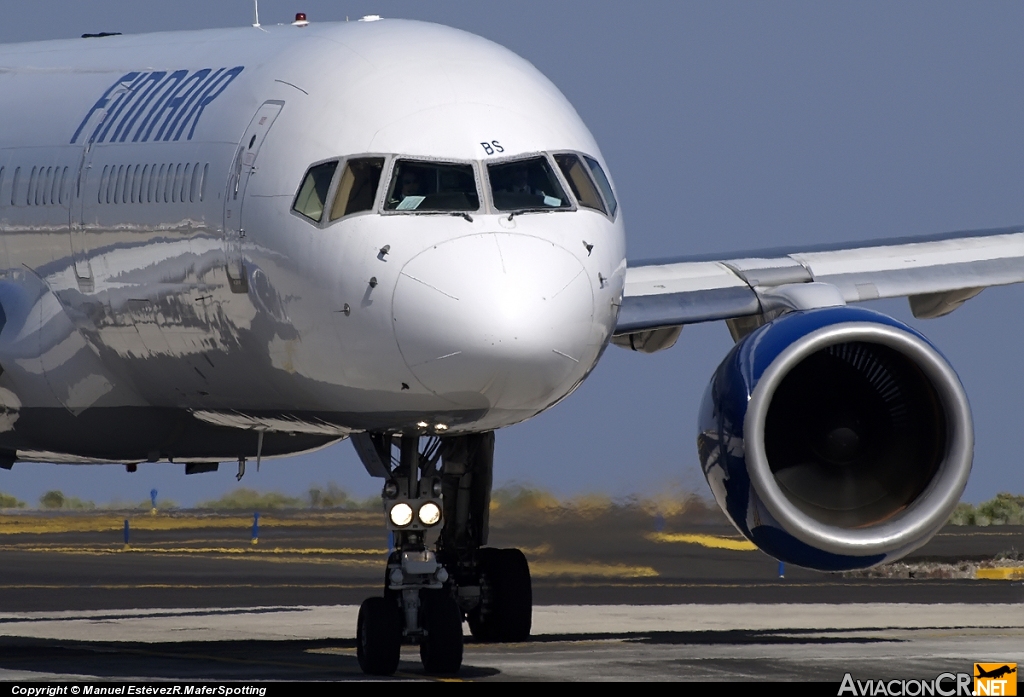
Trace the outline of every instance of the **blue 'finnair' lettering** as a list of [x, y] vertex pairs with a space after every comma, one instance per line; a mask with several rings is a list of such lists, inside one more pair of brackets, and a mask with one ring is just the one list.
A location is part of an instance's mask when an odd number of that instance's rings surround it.
[[73, 145], [88, 130], [92, 129], [82, 140], [87, 143], [120, 142], [177, 141], [184, 135], [191, 140], [205, 108], [222, 94], [231, 82], [245, 69], [242, 65], [232, 68], [200, 69], [191, 73], [187, 70], [142, 72], [134, 71], [126, 73], [107, 89], [86, 115], [70, 140]]

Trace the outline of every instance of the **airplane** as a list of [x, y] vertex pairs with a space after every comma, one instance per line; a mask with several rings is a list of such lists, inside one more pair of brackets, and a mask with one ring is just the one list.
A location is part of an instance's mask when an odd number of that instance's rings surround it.
[[1024, 227], [866, 243], [627, 263], [625, 227], [614, 179], [593, 136], [561, 92], [528, 62], [486, 39], [439, 25], [369, 16], [348, 23], [316, 23], [299, 15], [292, 24], [130, 36], [108, 35], [0, 46], [0, 255], [0, 467], [20, 462], [175, 463], [195, 475], [227, 462], [287, 456], [349, 438], [370, 476], [381, 478], [384, 522], [394, 539], [381, 594], [362, 603], [357, 624], [357, 659], [368, 674], [394, 674], [403, 642], [418, 643], [425, 671], [445, 675], [462, 665], [462, 621], [484, 641], [520, 641], [529, 637], [532, 596], [528, 561], [520, 550], [487, 547], [495, 430], [531, 419], [566, 398], [587, 378], [608, 346], [647, 354], [670, 349], [686, 324], [725, 321], [735, 343], [714, 374], [703, 399], [697, 441], [700, 463], [715, 498], [741, 534], [781, 561], [823, 571], [863, 568], [897, 559], [927, 542], [955, 508], [971, 470], [974, 432], [969, 404], [957, 374], [929, 339], [902, 322], [856, 304], [878, 298], [908, 297], [915, 317], [942, 317], [990, 286], [1024, 282]]
[[981, 665], [976, 665], [976, 678], [991, 678], [996, 679], [1001, 678], [1006, 675], [1011, 674], [1016, 672], [1016, 667], [1011, 668], [1010, 666], [1005, 664], [988, 672], [979, 666]]

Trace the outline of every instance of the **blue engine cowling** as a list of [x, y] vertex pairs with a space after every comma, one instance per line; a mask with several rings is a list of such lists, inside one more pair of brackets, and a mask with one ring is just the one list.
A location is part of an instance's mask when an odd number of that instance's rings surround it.
[[973, 429], [969, 405], [961, 383], [945, 358], [921, 334], [888, 316], [860, 308], [836, 307], [790, 313], [762, 326], [737, 343], [714, 374], [704, 396], [699, 419], [698, 449], [703, 471], [719, 504], [742, 534], [761, 549], [780, 560], [813, 569], [833, 571], [863, 568], [894, 560], [923, 545], [947, 521], [966, 485], [973, 457]]

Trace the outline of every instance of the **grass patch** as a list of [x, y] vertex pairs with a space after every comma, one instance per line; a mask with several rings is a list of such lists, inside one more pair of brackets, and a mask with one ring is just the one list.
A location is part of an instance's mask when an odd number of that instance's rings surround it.
[[332, 482], [325, 486], [315, 485], [309, 489], [307, 494], [309, 507], [315, 509], [334, 509], [360, 511], [380, 511], [382, 506], [381, 499], [379, 495], [360, 500], [353, 497], [345, 490]]
[[40, 497], [39, 502], [40, 508], [46, 510], [76, 510], [81, 511], [88, 510], [92, 510], [96, 508], [96, 504], [91, 501], [86, 501], [77, 497], [67, 496], [62, 492], [58, 490], [49, 490]]
[[616, 498], [603, 494], [585, 494], [562, 500], [545, 490], [520, 484], [512, 484], [493, 490], [491, 500], [491, 519], [497, 523], [519, 523], [547, 525], [569, 519], [590, 520], [610, 518], [625, 519], [641, 518], [658, 521], [661, 526], [676, 524], [728, 524], [725, 516], [714, 502], [691, 492], [670, 488], [658, 495], [649, 497], [635, 496]]
[[11, 495], [1, 492], [0, 493], [0, 509], [22, 508], [26, 508], [26, 503]]
[[976, 506], [968, 503], [960, 503], [954, 511], [950, 518], [949, 523], [955, 525], [974, 525], [978, 526], [1001, 525], [1024, 525], [1024, 496], [1003, 492], [998, 494], [992, 499]]
[[306, 497], [296, 497], [277, 492], [262, 492], [242, 487], [228, 493], [217, 499], [202, 502], [197, 505], [196, 509], [215, 511], [259, 511], [312, 509], [317, 510], [366, 511], [381, 511], [381, 500], [379, 496], [374, 496], [364, 500], [354, 498], [344, 489], [333, 483], [329, 483], [325, 486], [315, 485], [308, 490]]
[[253, 489], [241, 487], [216, 499], [198, 503], [195, 509], [217, 511], [261, 511], [304, 508], [304, 501], [296, 497], [292, 497], [276, 492], [259, 492]]

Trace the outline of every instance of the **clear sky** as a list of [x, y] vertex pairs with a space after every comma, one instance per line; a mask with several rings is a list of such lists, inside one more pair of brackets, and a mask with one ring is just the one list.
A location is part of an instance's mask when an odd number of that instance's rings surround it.
[[[914, 235], [1024, 223], [1024, 14], [1023, 3], [870, 2], [844, 3], [621, 2], [522, 0], [514, 3], [303, 0], [260, 0], [262, 23], [288, 22], [300, 10], [313, 22], [346, 20], [371, 13], [450, 24], [501, 43], [531, 61], [565, 93], [593, 132], [610, 166], [626, 218], [631, 259]], [[610, 348], [589, 380], [566, 401], [532, 421], [498, 432], [495, 480], [531, 482], [559, 493], [643, 494], [678, 485], [707, 493], [695, 458], [696, 413], [706, 382], [731, 345], [727, 330], [722, 323], [687, 327], [675, 348], [650, 357]], [[874, 305], [922, 330], [944, 351], [966, 386], [974, 411], [977, 441], [975, 463], [965, 499], [977, 502], [1004, 490], [1024, 493], [1021, 441], [1024, 436], [1024, 368], [1021, 357], [1023, 287], [989, 289], [947, 318], [916, 322], [902, 300]], [[252, 0], [33, 0], [0, 0], [0, 43], [73, 37], [96, 31], [149, 32], [252, 24]], [[185, 505], [234, 488], [234, 466], [223, 464], [219, 473], [185, 477], [181, 465], [142, 465], [134, 475], [118, 467], [79, 467], [18, 464], [11, 472], [0, 471], [0, 489], [33, 502], [49, 487], [98, 501], [143, 500], [152, 487]], [[301, 493], [311, 484], [333, 481], [363, 496], [378, 491], [380, 481], [368, 478], [347, 442], [320, 452], [266, 464], [242, 480], [246, 486]]]

